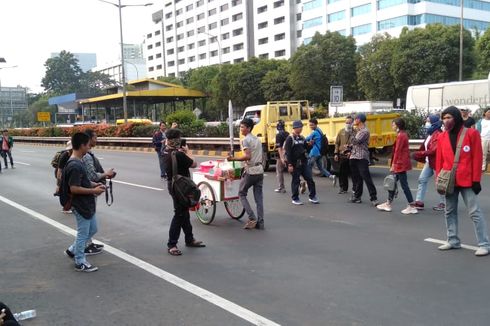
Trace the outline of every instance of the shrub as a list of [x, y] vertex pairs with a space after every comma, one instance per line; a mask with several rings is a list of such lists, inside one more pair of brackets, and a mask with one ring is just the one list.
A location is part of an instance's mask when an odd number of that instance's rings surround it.
[[191, 126], [192, 122], [193, 122], [197, 119], [193, 112], [189, 110], [178, 110], [166, 116], [165, 120], [169, 126], [174, 122], [177, 122], [181, 128], [184, 126]]
[[159, 129], [159, 126], [153, 125], [138, 125], [140, 126], [135, 126], [133, 130], [133, 137], [152, 137], [155, 132]]

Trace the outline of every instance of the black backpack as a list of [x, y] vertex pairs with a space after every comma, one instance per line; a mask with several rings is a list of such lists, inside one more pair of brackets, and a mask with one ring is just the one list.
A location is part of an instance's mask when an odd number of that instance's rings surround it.
[[56, 169], [59, 167], [59, 163], [61, 156], [68, 150], [60, 150], [62, 151], [58, 151], [54, 156], [51, 162], [51, 166]]
[[176, 152], [175, 150], [170, 153], [172, 162], [172, 182], [171, 187], [176, 200], [183, 206], [187, 208], [194, 207], [199, 203], [201, 192], [197, 186], [192, 179], [178, 174]]
[[59, 200], [61, 205], [65, 211], [70, 210], [72, 206], [72, 195], [70, 191], [70, 187], [68, 183], [67, 169], [70, 164], [77, 164], [75, 163], [71, 163], [74, 161], [70, 160], [69, 160], [63, 170], [60, 184], [59, 195]]
[[328, 147], [329, 145], [327, 136], [319, 129], [318, 130], [321, 135], [321, 148], [319, 149], [321, 156], [327, 156], [328, 152]]

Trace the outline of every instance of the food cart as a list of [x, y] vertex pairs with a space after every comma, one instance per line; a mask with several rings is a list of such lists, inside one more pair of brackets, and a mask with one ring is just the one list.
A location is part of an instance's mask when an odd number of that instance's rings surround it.
[[234, 219], [239, 219], [244, 215], [245, 211], [239, 199], [238, 193], [239, 189], [241, 165], [237, 162], [210, 161], [201, 163], [199, 170], [192, 172], [192, 178], [201, 192], [201, 196], [198, 204], [195, 208], [196, 215], [200, 222], [204, 224], [210, 224], [214, 219], [216, 212], [216, 207], [218, 202], [223, 202], [226, 210], [229, 216]]

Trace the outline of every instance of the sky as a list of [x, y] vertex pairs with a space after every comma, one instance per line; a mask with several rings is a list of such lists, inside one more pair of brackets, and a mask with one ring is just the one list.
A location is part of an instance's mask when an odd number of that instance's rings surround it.
[[[6, 59], [7, 63], [0, 63], [0, 68], [18, 65], [14, 68], [0, 69], [0, 81], [2, 86], [15, 86], [20, 85], [35, 93], [44, 91], [40, 84], [45, 72], [44, 64], [53, 52], [64, 50], [75, 53], [97, 53], [97, 65], [116, 61], [120, 58], [119, 19], [117, 7], [95, 0], [0, 0], [0, 56]], [[132, 43], [139, 44], [144, 41], [144, 36], [152, 25], [151, 14], [161, 8], [159, 4], [160, 0], [122, 0], [122, 5], [143, 4], [150, 2], [157, 3], [152, 6], [146, 7], [127, 7], [122, 9], [123, 31], [124, 43]]]

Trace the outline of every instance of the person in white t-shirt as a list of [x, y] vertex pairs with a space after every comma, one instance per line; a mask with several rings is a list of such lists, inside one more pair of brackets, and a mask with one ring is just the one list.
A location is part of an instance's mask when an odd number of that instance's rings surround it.
[[486, 171], [487, 161], [487, 157], [488, 153], [490, 150], [490, 107], [488, 107], [484, 110], [483, 119], [479, 120], [476, 126], [476, 128], [480, 133], [482, 144], [483, 157], [482, 170], [483, 172]]

